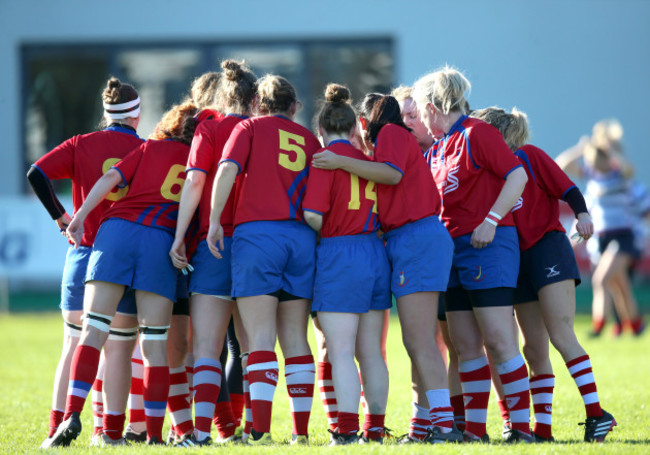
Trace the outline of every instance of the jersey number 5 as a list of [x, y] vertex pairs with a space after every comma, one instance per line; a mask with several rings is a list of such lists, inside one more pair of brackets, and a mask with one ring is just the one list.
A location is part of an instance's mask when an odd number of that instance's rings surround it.
[[[351, 182], [350, 180], [351, 196], [348, 206], [348, 210], [359, 210], [361, 205], [360, 199], [359, 182], [359, 177], [354, 174], [350, 174]], [[365, 198], [374, 202], [372, 210], [373, 213], [377, 213], [377, 202], [376, 185], [374, 181], [367, 181], [365, 189]]]
[[[122, 188], [116, 188], [106, 195], [106, 199], [112, 201], [116, 201], [120, 199], [125, 196], [128, 191], [128, 185]], [[116, 158], [110, 158], [105, 160], [102, 166], [102, 174], [105, 174], [112, 167], [122, 159]]]
[[299, 135], [293, 134], [283, 130], [278, 130], [279, 136], [279, 147], [281, 150], [294, 152], [296, 156], [294, 160], [291, 159], [289, 154], [285, 153], [279, 153], [279, 164], [285, 168], [295, 172], [300, 172], [305, 168], [306, 162], [306, 155], [303, 149], [299, 146], [305, 146], [305, 138]]
[[161, 187], [161, 195], [166, 199], [178, 202], [180, 202], [181, 193], [185, 180], [185, 165], [175, 164], [170, 169]]

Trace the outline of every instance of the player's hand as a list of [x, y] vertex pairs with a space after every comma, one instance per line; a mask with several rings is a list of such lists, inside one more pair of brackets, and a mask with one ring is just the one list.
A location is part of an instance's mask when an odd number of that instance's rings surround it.
[[332, 170], [340, 168], [339, 154], [338, 155], [328, 150], [323, 151], [314, 155], [312, 161], [312, 165], [316, 168], [324, 169], [328, 170]]
[[497, 227], [486, 221], [483, 221], [473, 232], [471, 238], [471, 245], [475, 248], [480, 249], [485, 247], [489, 245], [494, 239]]
[[186, 253], [186, 247], [183, 239], [175, 239], [169, 252], [170, 257], [174, 266], [181, 270], [185, 269], [188, 265]]
[[592, 220], [589, 214], [585, 212], [578, 214], [576, 225], [576, 230], [580, 236], [585, 240], [587, 240], [593, 235], [594, 229]]
[[66, 230], [71, 221], [71, 217], [66, 213], [60, 217], [56, 220], [55, 221], [59, 229], [62, 236], [67, 237], [66, 232]]
[[224, 251], [225, 247], [224, 242], [224, 232], [223, 228], [220, 223], [215, 223], [217, 224], [210, 223], [209, 229], [206, 240], [211, 253], [218, 259], [222, 259], [221, 251]]
[[83, 221], [75, 216], [70, 222], [66, 230], [67, 237], [73, 242], [75, 249], [76, 249], [80, 246], [84, 231]]

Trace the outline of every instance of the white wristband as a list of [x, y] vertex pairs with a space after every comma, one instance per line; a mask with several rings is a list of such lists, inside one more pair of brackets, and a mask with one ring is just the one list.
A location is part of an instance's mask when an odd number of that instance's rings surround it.
[[488, 215], [489, 215], [495, 218], [500, 221], [503, 218], [499, 214], [493, 211], [490, 211]]
[[486, 221], [496, 227], [498, 226], [498, 223], [490, 218], [488, 217], [486, 217], [485, 220]]

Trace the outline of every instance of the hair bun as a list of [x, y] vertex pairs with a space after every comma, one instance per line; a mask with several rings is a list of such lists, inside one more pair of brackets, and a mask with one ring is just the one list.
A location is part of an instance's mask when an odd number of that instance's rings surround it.
[[122, 85], [120, 80], [114, 77], [113, 77], [107, 81], [107, 88], [110, 89], [117, 89], [121, 88]]
[[351, 97], [350, 90], [346, 87], [339, 84], [328, 84], [325, 91], [325, 98], [326, 102], [333, 103], [345, 103], [349, 101]]
[[242, 66], [244, 62], [240, 62], [230, 59], [222, 61], [221, 66], [224, 71], [224, 75], [226, 79], [231, 81], [235, 81], [242, 77], [243, 73]]

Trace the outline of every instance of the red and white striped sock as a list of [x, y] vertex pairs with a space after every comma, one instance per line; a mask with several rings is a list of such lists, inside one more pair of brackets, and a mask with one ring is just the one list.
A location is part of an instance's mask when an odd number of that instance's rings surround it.
[[124, 426], [126, 418], [125, 413], [121, 412], [115, 412], [110, 410], [106, 410], [103, 415], [103, 433], [105, 434], [113, 440], [118, 440], [121, 438], [124, 431]]
[[318, 367], [317, 369], [320, 398], [324, 408], [330, 430], [336, 431], [337, 427], [337, 420], [338, 410], [337, 403], [332, 376], [332, 365], [328, 362], [318, 362]]
[[603, 415], [592, 370], [590, 359], [588, 355], [584, 355], [567, 362], [566, 365], [575, 382], [578, 387], [585, 405], [587, 417], [599, 417]]
[[237, 425], [232, 411], [231, 402], [229, 401], [217, 401], [215, 408], [213, 419], [213, 422], [217, 430], [220, 439], [224, 440], [234, 435]]
[[100, 351], [94, 347], [83, 345], [78, 345], [75, 350], [71, 363], [69, 384], [66, 401], [66, 407], [64, 420], [68, 419], [72, 412], [76, 412], [81, 413], [87, 397], [91, 389], [96, 376], [100, 359]]
[[350, 435], [357, 434], [359, 430], [359, 414], [355, 413], [349, 413], [341, 412], [338, 416], [338, 426], [336, 430], [339, 434]]
[[257, 432], [266, 433], [270, 432], [273, 398], [277, 384], [278, 376], [278, 364], [275, 352], [271, 351], [254, 351], [249, 354], [247, 367], [248, 371], [251, 402], [253, 421], [253, 427]]
[[549, 375], [538, 375], [530, 378], [530, 389], [533, 405], [535, 420], [533, 432], [538, 436], [548, 439], [552, 437], [552, 402], [555, 380], [555, 376], [551, 374]]
[[193, 379], [194, 375], [194, 359], [192, 353], [188, 354], [186, 369], [186, 374], [189, 387], [190, 398], [189, 399], [191, 406], [194, 398], [194, 383]]
[[452, 406], [454, 410], [454, 423], [460, 431], [465, 431], [465, 415], [463, 395], [455, 395], [450, 397], [450, 401]]
[[145, 418], [148, 441], [156, 437], [161, 443], [163, 441], [162, 434], [166, 406], [169, 392], [169, 368], [166, 366], [160, 366], [156, 367], [150, 366], [145, 366], [143, 382], [144, 386], [143, 396], [144, 400]]
[[194, 427], [192, 419], [192, 410], [189, 401], [189, 385], [188, 387], [185, 365], [180, 367], [170, 368], [170, 383], [169, 394], [167, 402], [167, 409], [168, 409], [172, 426], [176, 434], [180, 437], [193, 433]]
[[242, 394], [230, 393], [230, 400], [231, 408], [235, 422], [236, 427], [240, 426], [242, 419], [245, 402], [244, 395]]
[[510, 422], [510, 417], [509, 412], [506, 401], [505, 399], [501, 400], [497, 400], [499, 401], [497, 402], [502, 420], [505, 424]]
[[449, 390], [447, 389], [426, 390], [427, 399], [429, 403], [429, 415], [433, 426], [440, 428], [443, 433], [447, 433], [452, 431], [454, 421], [453, 408], [450, 402]]
[[383, 437], [385, 432], [385, 427], [384, 423], [385, 419], [385, 414], [365, 414], [364, 418], [363, 431], [363, 436], [370, 440], [376, 440]]
[[293, 428], [292, 432], [296, 435], [307, 435], [313, 399], [315, 375], [315, 367], [313, 355], [298, 356], [285, 359], [285, 379], [290, 400]]
[[221, 364], [219, 360], [208, 358], [200, 358], [195, 361], [194, 368], [194, 386], [195, 392], [194, 403], [195, 425], [195, 434], [199, 442], [210, 436], [212, 421], [219, 392], [221, 383]]
[[487, 410], [491, 386], [491, 375], [487, 357], [483, 356], [469, 361], [461, 361], [459, 364], [459, 373], [463, 394], [465, 418], [466, 422], [465, 431], [474, 435], [480, 438], [486, 433]]
[[146, 430], [143, 394], [143, 384], [144, 368], [142, 356], [139, 343], [137, 343], [134, 350], [131, 361], [132, 375], [130, 391], [128, 400], [129, 416], [129, 426], [131, 430], [137, 433], [141, 433]]
[[521, 354], [501, 364], [497, 365], [497, 369], [502, 383], [512, 428], [530, 435], [530, 390], [527, 367]]
[[54, 434], [63, 420], [64, 412], [63, 410], [53, 409], [50, 412], [49, 421], [49, 425], [48, 438], [51, 438]]
[[429, 410], [416, 404], [418, 403], [412, 402], [412, 415], [409, 428], [409, 436], [414, 439], [424, 440], [432, 426]]
[[94, 429], [93, 435], [101, 434], [103, 430], [103, 379], [105, 367], [105, 359], [103, 355], [101, 357], [96, 376], [92, 389], [92, 406]]
[[248, 369], [244, 367], [243, 372], [243, 388], [244, 392], [245, 412], [245, 421], [242, 435], [242, 439], [245, 439], [250, 436], [250, 434], [253, 424], [253, 418], [251, 401], [250, 396], [250, 390], [248, 376]]

